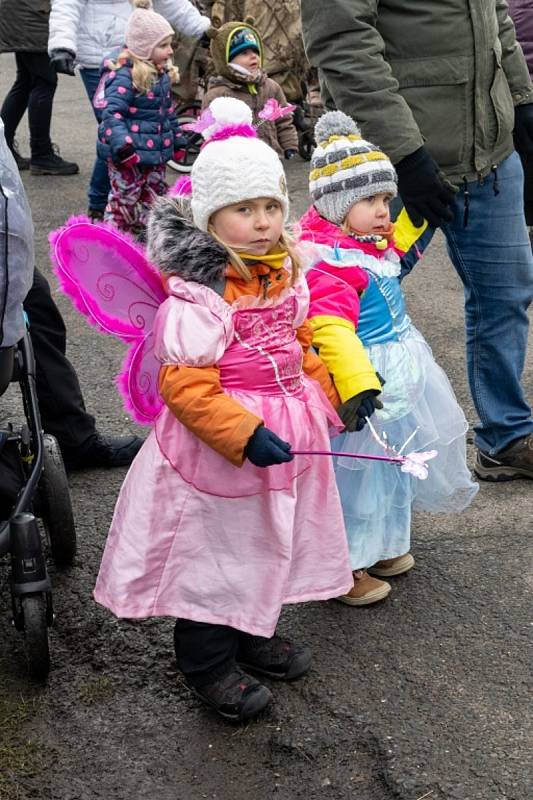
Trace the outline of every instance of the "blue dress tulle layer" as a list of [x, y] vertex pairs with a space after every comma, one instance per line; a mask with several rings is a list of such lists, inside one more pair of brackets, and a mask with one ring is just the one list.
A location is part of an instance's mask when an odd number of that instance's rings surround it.
[[[465, 438], [468, 424], [446, 375], [434, 360], [429, 346], [416, 328], [411, 325], [402, 339], [369, 346], [367, 351], [375, 369], [386, 381], [382, 392], [383, 410], [376, 411], [370, 420], [380, 437], [385, 434], [390, 444], [400, 448], [416, 429], [416, 434], [406, 448], [407, 452], [437, 449], [438, 456], [428, 463], [430, 474], [423, 482], [403, 472], [394, 464], [365, 461], [341, 456], [335, 459], [336, 478], [341, 497], [353, 570], [366, 568], [380, 560], [396, 557], [410, 550], [411, 509], [433, 512], [460, 512], [469, 505], [479, 488], [472, 480], [466, 461]], [[362, 432], [341, 434], [332, 441], [332, 449], [337, 451], [385, 454], [366, 425]]]

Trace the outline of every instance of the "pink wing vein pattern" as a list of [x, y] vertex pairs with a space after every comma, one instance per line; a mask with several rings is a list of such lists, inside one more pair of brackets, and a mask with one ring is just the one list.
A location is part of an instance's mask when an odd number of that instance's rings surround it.
[[158, 390], [159, 363], [155, 359], [153, 349], [153, 324], [158, 307], [166, 297], [159, 273], [148, 262], [141, 247], [126, 235], [104, 224], [95, 224], [85, 217], [72, 217], [64, 226], [50, 234], [51, 257], [60, 286], [79, 312], [100, 331], [117, 337], [129, 345], [117, 382], [126, 407], [136, 421], [142, 424], [152, 424], [162, 408], [162, 402]]

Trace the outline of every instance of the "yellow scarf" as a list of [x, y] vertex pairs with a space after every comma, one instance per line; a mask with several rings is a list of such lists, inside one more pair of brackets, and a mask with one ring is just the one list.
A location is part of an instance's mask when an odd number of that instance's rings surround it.
[[279, 251], [260, 256], [256, 256], [245, 252], [238, 252], [239, 257], [243, 260], [244, 263], [262, 263], [274, 269], [278, 269], [282, 268], [288, 256], [287, 251]]

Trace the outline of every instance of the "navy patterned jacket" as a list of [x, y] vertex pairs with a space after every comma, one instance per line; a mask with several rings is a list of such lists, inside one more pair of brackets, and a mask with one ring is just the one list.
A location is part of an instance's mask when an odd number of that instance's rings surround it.
[[166, 71], [161, 73], [154, 85], [147, 93], [141, 93], [132, 84], [132, 63], [127, 60], [120, 68], [106, 73], [102, 120], [99, 126], [97, 148], [99, 157], [117, 162], [122, 161], [121, 152], [129, 145], [139, 157], [141, 166], [155, 166], [168, 162], [182, 142], [174, 110], [170, 79]]

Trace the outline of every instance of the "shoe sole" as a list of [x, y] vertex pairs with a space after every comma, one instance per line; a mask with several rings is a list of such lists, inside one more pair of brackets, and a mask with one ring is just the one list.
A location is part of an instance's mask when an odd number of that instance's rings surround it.
[[474, 473], [478, 479], [488, 482], [506, 482], [519, 479], [533, 479], [533, 474], [528, 470], [524, 470], [517, 468], [501, 466], [502, 467], [495, 467], [485, 468], [476, 464], [474, 467]]
[[254, 707], [249, 709], [245, 709], [239, 714], [229, 714], [220, 710], [215, 703], [206, 698], [201, 694], [192, 686], [187, 686], [190, 690], [197, 698], [201, 700], [203, 704], [211, 708], [216, 711], [218, 715], [227, 720], [233, 722], [242, 722], [253, 718], [257, 716], [269, 705], [273, 698], [273, 696], [269, 690], [265, 687], [262, 688], [268, 693], [268, 697], [265, 700], [259, 707]]
[[379, 577], [394, 577], [406, 573], [414, 567], [415, 563], [414, 557], [410, 554], [403, 556], [397, 564], [388, 568], [368, 568], [367, 571], [371, 575]]
[[392, 587], [388, 586], [381, 589], [376, 590], [369, 595], [359, 598], [353, 598], [348, 595], [338, 596], [340, 597], [334, 598], [339, 602], [352, 606], [366, 606], [380, 601], [386, 598], [389, 594]]
[[31, 175], [38, 176], [50, 175], [53, 176], [68, 176], [80, 173], [79, 172], [79, 169], [68, 171], [56, 171], [44, 168], [32, 167], [31, 165], [29, 169]]
[[284, 674], [276, 673], [266, 670], [241, 660], [236, 660], [240, 667], [247, 671], [267, 677], [273, 680], [277, 680], [286, 682], [290, 682], [298, 679], [304, 676], [310, 670], [312, 659], [311, 652], [299, 660], [295, 660], [288, 671]]

